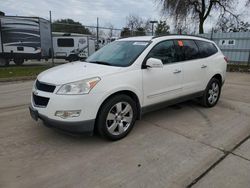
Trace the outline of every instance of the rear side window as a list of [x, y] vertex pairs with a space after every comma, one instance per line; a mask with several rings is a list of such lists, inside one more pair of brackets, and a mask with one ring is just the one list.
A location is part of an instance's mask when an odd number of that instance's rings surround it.
[[71, 38], [59, 38], [57, 41], [58, 48], [59, 47], [74, 47], [74, 40]]
[[178, 58], [179, 56], [178, 60], [181, 61], [190, 60], [199, 58], [199, 51], [197, 46], [193, 40], [176, 40], [175, 43], [176, 41], [176, 46], [178, 53]]
[[166, 40], [168, 41], [164, 41], [157, 44], [153, 48], [149, 53], [147, 57], [147, 59], [152, 58], [156, 58], [162, 60], [163, 64], [167, 64], [170, 63], [175, 62], [177, 61], [175, 51], [174, 42], [171, 40]]
[[218, 52], [218, 50], [213, 43], [202, 41], [197, 41], [199, 40], [195, 41], [198, 46], [199, 50], [199, 57], [202, 58], [208, 57]]

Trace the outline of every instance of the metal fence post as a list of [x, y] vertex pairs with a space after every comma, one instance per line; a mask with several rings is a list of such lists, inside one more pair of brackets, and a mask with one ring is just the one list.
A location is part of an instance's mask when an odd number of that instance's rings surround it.
[[249, 53], [247, 66], [249, 70], [250, 62], [250, 50]]
[[210, 39], [210, 40], [214, 40], [213, 39], [214, 28], [212, 28]]
[[52, 66], [54, 66], [54, 54], [53, 41], [52, 25], [52, 18], [51, 11], [49, 11], [50, 19], [50, 23], [51, 37], [51, 50], [52, 62]]
[[97, 25], [96, 29], [97, 33], [96, 35], [97, 43], [97, 49], [99, 49], [99, 18], [97, 16]]

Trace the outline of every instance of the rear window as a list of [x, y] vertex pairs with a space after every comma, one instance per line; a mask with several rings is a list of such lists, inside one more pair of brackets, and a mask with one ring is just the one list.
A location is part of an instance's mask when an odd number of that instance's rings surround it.
[[209, 42], [201, 41], [197, 41], [199, 40], [195, 41], [198, 46], [199, 50], [199, 57], [202, 58], [208, 57], [218, 52], [218, 51], [214, 44]]
[[58, 48], [59, 47], [74, 47], [74, 40], [71, 38], [66, 38], [68, 39], [64, 38], [59, 38], [57, 41]]

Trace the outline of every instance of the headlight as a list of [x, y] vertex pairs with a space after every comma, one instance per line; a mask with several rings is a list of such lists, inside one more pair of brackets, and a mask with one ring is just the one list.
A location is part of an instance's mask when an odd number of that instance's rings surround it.
[[88, 94], [91, 90], [91, 89], [95, 87], [95, 86], [100, 80], [99, 76], [94, 78], [92, 78], [83, 80], [70, 83], [62, 85], [60, 89], [57, 92], [58, 95], [75, 95]]

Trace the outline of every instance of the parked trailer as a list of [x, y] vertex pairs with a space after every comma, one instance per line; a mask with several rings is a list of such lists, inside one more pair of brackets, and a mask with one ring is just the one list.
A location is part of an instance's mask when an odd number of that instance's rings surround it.
[[12, 60], [18, 65], [23, 65], [24, 60], [35, 59], [46, 59], [50, 58], [52, 53], [51, 36], [50, 22], [42, 18], [36, 17], [31, 17], [9, 16], [0, 16], [0, 65], [8, 65], [10, 60]]
[[57, 33], [53, 33], [53, 43], [54, 57], [58, 59], [64, 59], [71, 62], [74, 61], [87, 59], [86, 58], [95, 52], [95, 39], [88, 35], [78, 34], [71, 34]]

